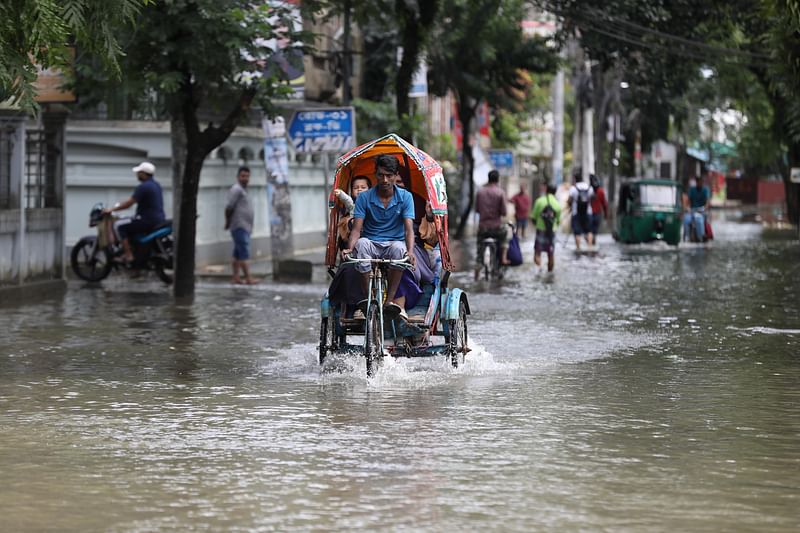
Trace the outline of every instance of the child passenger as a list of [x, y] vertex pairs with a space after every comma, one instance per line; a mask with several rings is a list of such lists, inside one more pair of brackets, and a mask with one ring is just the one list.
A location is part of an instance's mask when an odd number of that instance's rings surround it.
[[[353, 306], [365, 298], [360, 274], [355, 270], [354, 265], [341, 265], [331, 283], [329, 291], [329, 298], [332, 303], [341, 304], [346, 310], [347, 306]], [[351, 181], [349, 195], [340, 189], [335, 189], [333, 194], [341, 204], [339, 221], [337, 225], [337, 232], [339, 240], [339, 248], [342, 249], [348, 241], [353, 222], [353, 212], [356, 198], [363, 192], [367, 191], [370, 187], [370, 181], [368, 177], [363, 175], [357, 175]]]
[[[416, 217], [414, 223], [415, 245], [413, 251], [416, 257], [416, 267], [413, 271], [405, 270], [395, 299], [404, 309], [410, 309], [414, 307], [422, 294], [421, 285], [433, 282], [436, 268], [436, 257], [441, 257], [431, 204], [412, 192], [415, 204], [415, 211]], [[406, 183], [401, 176], [397, 177], [396, 186], [409, 190]], [[423, 209], [417, 208], [419, 204], [425, 205]]]

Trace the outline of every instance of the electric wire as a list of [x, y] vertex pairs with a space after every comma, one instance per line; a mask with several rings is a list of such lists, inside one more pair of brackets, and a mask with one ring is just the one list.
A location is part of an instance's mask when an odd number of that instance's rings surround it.
[[659, 37], [704, 49], [717, 54], [730, 54], [748, 56], [754, 59], [771, 59], [771, 56], [768, 54], [715, 45], [664, 32], [638, 24], [634, 22], [605, 13], [596, 9], [587, 9], [587, 12], [596, 16], [605, 16], [607, 21], [615, 24], [618, 26], [627, 26], [643, 33], [648, 33]]
[[[546, 2], [539, 2], [541, 8], [573, 22], [583, 31], [596, 33], [625, 43], [670, 55], [710, 62], [720, 61], [741, 66], [762, 66], [772, 58], [766, 54], [713, 45], [652, 29], [589, 7], [579, 14], [563, 11]], [[653, 36], [663, 41], [645, 40], [647, 36]], [[664, 42], [664, 40], [683, 45], [679, 47]]]

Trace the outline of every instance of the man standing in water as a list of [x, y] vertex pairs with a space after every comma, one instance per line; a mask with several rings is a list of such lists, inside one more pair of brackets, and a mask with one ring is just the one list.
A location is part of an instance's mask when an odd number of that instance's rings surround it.
[[515, 210], [515, 215], [517, 226], [517, 230], [521, 238], [525, 238], [526, 229], [531, 207], [531, 199], [525, 189], [525, 185], [521, 183], [519, 192], [515, 195], [511, 197], [511, 202], [514, 206]]
[[[254, 219], [254, 211], [247, 192], [250, 176], [250, 168], [243, 166], [237, 171], [237, 182], [229, 189], [225, 211], [225, 229], [229, 229], [234, 245], [232, 257], [232, 281], [236, 284], [253, 284], [257, 283], [251, 276], [249, 267], [250, 247], [250, 237], [252, 232]], [[240, 269], [244, 277], [244, 281], [240, 278], [239, 273]]]
[[594, 196], [594, 193], [589, 184], [581, 180], [580, 175], [574, 175], [574, 183], [569, 192], [568, 204], [571, 210], [571, 225], [575, 240], [576, 250], [580, 250], [581, 236], [583, 235], [586, 241], [587, 247], [592, 247], [594, 243], [594, 237], [591, 227], [591, 219], [592, 215], [591, 202]]
[[534, 204], [531, 217], [536, 228], [536, 234], [534, 248], [534, 262], [537, 267], [541, 267], [541, 253], [545, 252], [548, 257], [548, 272], [553, 272], [554, 266], [555, 230], [560, 222], [561, 206], [555, 196], [556, 190], [555, 186], [542, 183], [541, 188], [541, 193]]
[[[395, 157], [383, 154], [375, 158], [377, 186], [360, 194], [356, 200], [353, 216], [354, 222], [347, 247], [342, 251], [342, 255], [349, 255], [352, 250], [356, 259], [385, 259], [400, 260], [407, 256], [411, 264], [415, 266], [413, 221], [415, 217], [413, 200], [410, 192], [396, 186], [395, 182], [399, 173], [399, 162]], [[398, 314], [403, 318], [407, 318], [403, 309], [394, 299], [403, 273], [402, 268], [390, 268], [384, 309], [389, 316]], [[368, 294], [369, 275], [371, 268], [370, 263], [359, 263], [355, 266], [362, 275], [363, 293]]]

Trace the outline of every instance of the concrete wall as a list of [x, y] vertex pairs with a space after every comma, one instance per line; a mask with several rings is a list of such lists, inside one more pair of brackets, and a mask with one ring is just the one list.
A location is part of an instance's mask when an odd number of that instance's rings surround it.
[[[169, 124], [165, 122], [114, 121], [70, 121], [67, 125], [67, 143], [66, 240], [68, 248], [84, 235], [93, 233], [94, 229], [88, 227], [89, 213], [95, 203], [101, 202], [108, 206], [129, 197], [138, 183], [132, 171], [134, 166], [146, 159], [156, 165], [156, 178], [163, 187], [165, 209], [168, 217], [172, 217], [172, 195]], [[240, 164], [247, 164], [251, 169], [249, 192], [255, 208], [255, 222], [251, 252], [255, 258], [269, 256], [269, 226], [265, 170], [262, 160], [263, 133], [259, 128], [240, 128], [206, 160], [200, 180], [198, 197], [197, 244], [197, 263], [199, 267], [209, 264], [228, 262], [231, 254], [230, 236], [223, 228], [226, 196]], [[301, 162], [290, 161], [290, 181], [293, 216], [293, 232], [296, 250], [324, 244], [326, 195], [322, 160], [314, 162], [309, 159]], [[133, 215], [135, 207], [127, 213]]]
[[[652, 178], [659, 178], [675, 180], [677, 176], [677, 149], [674, 144], [661, 140], [654, 142], [651, 147], [650, 157], [645, 162], [645, 177]], [[668, 171], [666, 174], [662, 173], [662, 166]]]
[[[26, 116], [14, 111], [0, 111], [0, 125], [2, 133], [0, 157], [4, 172], [0, 179], [3, 187], [10, 191], [9, 199], [0, 211], [0, 303], [23, 301], [34, 293], [53, 294], [64, 287], [64, 221], [62, 208], [63, 192], [64, 113], [47, 110], [42, 113], [40, 123], [29, 122]], [[28, 138], [29, 130], [36, 132], [41, 130], [44, 134]], [[47, 198], [41, 195], [46, 189], [51, 191]], [[33, 173], [30, 182], [26, 172]], [[31, 154], [25, 152], [30, 148]]]

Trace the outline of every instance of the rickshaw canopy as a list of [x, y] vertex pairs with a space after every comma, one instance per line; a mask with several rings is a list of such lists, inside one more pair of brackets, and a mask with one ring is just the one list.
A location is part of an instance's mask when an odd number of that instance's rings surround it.
[[[336, 230], [339, 214], [333, 190], [340, 189], [349, 193], [351, 180], [357, 176], [366, 176], [370, 181], [370, 186], [376, 186], [375, 165], [375, 157], [384, 154], [394, 156], [400, 162], [400, 174], [409, 191], [413, 194], [430, 203], [434, 215], [442, 258], [442, 266], [448, 270], [452, 270], [447, 241], [447, 199], [446, 184], [441, 167], [435, 159], [423, 151], [407, 142], [392, 132], [383, 137], [370, 141], [351, 150], [338, 158], [333, 187], [329, 194], [329, 226], [326, 265], [335, 266], [337, 249]], [[423, 215], [416, 213], [417, 219]]]

